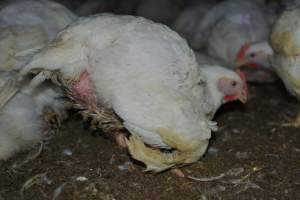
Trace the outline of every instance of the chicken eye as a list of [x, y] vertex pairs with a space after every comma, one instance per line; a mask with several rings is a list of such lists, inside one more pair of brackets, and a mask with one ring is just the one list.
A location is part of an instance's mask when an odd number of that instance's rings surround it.
[[234, 81], [230, 84], [234, 87], [238, 84], [236, 83], [238, 82]]
[[250, 53], [249, 57], [250, 56], [252, 58], [253, 58], [257, 55], [254, 53]]

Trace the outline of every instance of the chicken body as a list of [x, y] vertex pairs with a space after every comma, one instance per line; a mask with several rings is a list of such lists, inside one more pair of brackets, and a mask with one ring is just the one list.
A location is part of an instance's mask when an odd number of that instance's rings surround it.
[[74, 20], [77, 18], [71, 11], [57, 3], [45, 0], [40, 1], [34, 0], [18, 0], [4, 5], [0, 11], [0, 49], [1, 53], [0, 58], [0, 70], [10, 71], [11, 70], [18, 70], [28, 62], [30, 58], [37, 50], [41, 48], [54, 38], [58, 32]]
[[[275, 52], [272, 62], [274, 68], [278, 75], [282, 80], [285, 86], [290, 93], [300, 99], [300, 59], [299, 55], [300, 51], [300, 7], [288, 9], [281, 15], [274, 25], [273, 30], [271, 36], [271, 44]], [[300, 127], [300, 111], [295, 121], [289, 124], [293, 126]]]
[[[93, 104], [97, 110], [100, 105], [115, 112], [132, 135], [128, 142], [129, 151], [133, 157], [145, 163], [148, 170], [161, 171], [177, 164], [194, 162], [202, 156], [207, 146], [214, 123], [209, 120], [199, 105], [203, 94], [203, 89], [199, 83], [202, 78], [199, 73], [193, 52], [183, 40], [175, 33], [166, 27], [141, 18], [129, 16], [117, 16], [104, 14], [87, 18], [82, 18], [60, 33], [57, 38], [35, 56], [25, 67], [20, 74], [25, 75], [35, 70], [43, 68], [42, 72], [33, 79], [31, 87], [36, 86], [46, 78], [47, 72], [60, 72], [61, 79], [72, 92], [74, 99], [80, 99], [77, 103], [84, 106]], [[90, 84], [81, 83], [82, 74], [88, 74], [88, 79], [84, 78], [85, 81], [90, 80]], [[163, 153], [159, 149], [176, 149], [171, 153]], [[92, 91], [85, 93], [88, 89], [82, 90], [80, 89], [92, 87]], [[156, 148], [156, 149], [148, 148], [144, 143]], [[96, 99], [90, 98], [90, 94], [95, 95]], [[80, 95], [75, 95], [74, 87], [76, 91]]]
[[[204, 108], [208, 101], [205, 91], [208, 75], [200, 72], [193, 52], [182, 38], [165, 26], [157, 24], [145, 19], [131, 16], [118, 16], [105, 14], [80, 19], [61, 32], [49, 45], [35, 55], [32, 59], [20, 72], [21, 79], [30, 73], [37, 73], [30, 85], [33, 89], [46, 79], [51, 79], [55, 82], [66, 87], [69, 96], [79, 107], [87, 109], [83, 113], [97, 121], [104, 120], [103, 113], [107, 113], [103, 109], [112, 110], [122, 124], [132, 135], [127, 143], [131, 155], [136, 159], [145, 163], [148, 170], [161, 171], [179, 164], [185, 164], [197, 161], [205, 153], [212, 130], [216, 128], [216, 124], [211, 119]], [[229, 79], [225, 79], [220, 82], [220, 88], [227, 90], [223, 85], [230, 83]], [[237, 97], [243, 85], [236, 82], [237, 92]], [[105, 124], [113, 122], [120, 124], [113, 119], [109, 120], [106, 115]], [[169, 149], [172, 153], [164, 153], [161, 149]], [[103, 128], [100, 121], [99, 127]]]

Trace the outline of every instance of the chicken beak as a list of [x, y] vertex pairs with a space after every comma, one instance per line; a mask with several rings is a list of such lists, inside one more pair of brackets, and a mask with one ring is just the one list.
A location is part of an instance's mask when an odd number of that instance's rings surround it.
[[243, 103], [245, 104], [247, 101], [247, 92], [243, 91], [241, 93], [237, 95], [237, 99]]
[[235, 64], [235, 68], [237, 69], [241, 67], [246, 65], [246, 64], [250, 62], [248, 60], [244, 58], [239, 58], [241, 59], [236, 60]]
[[237, 68], [236, 72], [240, 77], [243, 83], [242, 88], [240, 92], [240, 93], [235, 97], [243, 103], [246, 103], [247, 101], [248, 91], [247, 86], [247, 82], [245, 73], [238, 69]]

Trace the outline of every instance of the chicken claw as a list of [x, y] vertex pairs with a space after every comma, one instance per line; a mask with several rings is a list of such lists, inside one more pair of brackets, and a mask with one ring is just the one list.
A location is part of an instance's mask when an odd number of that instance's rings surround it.
[[185, 178], [185, 174], [183, 173], [181, 169], [177, 168], [173, 168], [175, 169], [171, 169], [170, 172], [180, 178]]

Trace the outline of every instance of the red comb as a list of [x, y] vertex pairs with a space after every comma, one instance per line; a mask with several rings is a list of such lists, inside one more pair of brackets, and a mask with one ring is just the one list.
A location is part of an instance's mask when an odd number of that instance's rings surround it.
[[237, 59], [238, 60], [244, 58], [248, 49], [250, 48], [250, 43], [247, 42], [243, 44], [240, 48], [238, 52], [236, 57]]
[[225, 101], [232, 101], [236, 99], [236, 96], [234, 95], [226, 95], [224, 98]]

